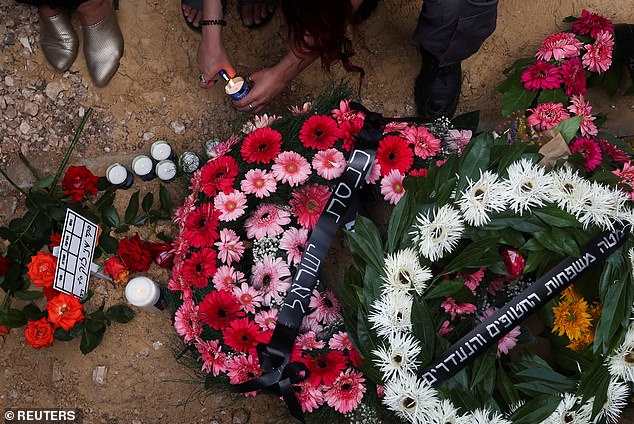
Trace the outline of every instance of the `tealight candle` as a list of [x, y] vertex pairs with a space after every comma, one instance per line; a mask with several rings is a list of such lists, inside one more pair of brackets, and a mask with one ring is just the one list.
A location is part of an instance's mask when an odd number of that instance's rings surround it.
[[172, 160], [176, 160], [176, 156], [172, 148], [167, 142], [163, 140], [155, 141], [151, 146], [150, 152], [151, 156], [154, 160], [158, 162], [168, 159]]
[[164, 309], [161, 289], [155, 282], [148, 278], [143, 276], [139, 276], [131, 279], [127, 284], [125, 290], [125, 296], [127, 301], [132, 305], [143, 309], [152, 313], [159, 312]]
[[106, 173], [106, 177], [107, 181], [116, 186], [123, 189], [129, 189], [133, 183], [134, 179], [134, 175], [127, 170], [124, 166], [118, 163], [114, 163], [107, 168]]
[[166, 182], [170, 181], [174, 179], [176, 175], [176, 165], [173, 161], [169, 160], [162, 160], [156, 165], [155, 172], [158, 177], [163, 181]]
[[226, 94], [230, 96], [232, 100], [239, 100], [246, 96], [249, 93], [250, 89], [242, 77], [229, 78], [227, 72], [222, 70], [217, 73], [227, 81], [225, 88]]
[[132, 164], [132, 169], [142, 180], [147, 181], [151, 180], [156, 177], [153, 167], [153, 163], [151, 158], [145, 155], [139, 155], [133, 159]]

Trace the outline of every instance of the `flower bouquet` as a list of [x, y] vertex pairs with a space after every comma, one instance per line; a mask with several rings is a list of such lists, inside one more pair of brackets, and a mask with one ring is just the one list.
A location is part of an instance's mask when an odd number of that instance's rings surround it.
[[[394, 209], [384, 234], [369, 220], [358, 216], [354, 231], [347, 233], [356, 266], [347, 271], [343, 286], [336, 290], [350, 339], [366, 363], [374, 366], [364, 375], [384, 387], [383, 403], [401, 418], [414, 423], [527, 423], [600, 422], [615, 423], [628, 398], [634, 373], [630, 357], [634, 349], [634, 327], [630, 326], [634, 293], [633, 267], [634, 243], [629, 233], [634, 217], [627, 185], [631, 182], [629, 161], [625, 165], [606, 155], [591, 174], [584, 159], [554, 161], [556, 167], [547, 169], [537, 163], [541, 160], [539, 135], [530, 142], [483, 133], [470, 142], [461, 157], [451, 157], [441, 166], [431, 166], [426, 177], [405, 178], [406, 193]], [[566, 120], [559, 127], [570, 141], [579, 129], [579, 120]], [[629, 148], [624, 147], [623, 156], [632, 156]]]
[[[174, 215], [181, 231], [175, 242], [175, 261], [169, 288], [179, 293], [182, 301], [175, 314], [175, 328], [186, 344], [194, 346], [209, 384], [214, 380], [235, 385], [251, 380], [263, 374], [255, 347], [270, 340], [292, 279], [320, 215], [346, 165], [346, 154], [353, 149], [356, 139], [364, 124], [365, 113], [351, 108], [348, 101], [343, 101], [333, 110], [334, 101], [323, 98], [294, 111], [289, 118], [259, 116], [244, 126], [242, 137], [233, 136], [215, 146], [212, 157], [191, 179], [191, 193]], [[302, 363], [311, 374], [306, 379], [292, 386], [302, 412], [330, 409], [342, 414], [353, 413], [368, 397], [376, 399], [376, 389], [360, 371], [360, 358], [344, 328], [341, 304], [330, 290], [322, 273], [318, 287], [311, 293], [309, 311], [304, 319], [290, 361]], [[405, 175], [424, 175], [427, 167], [460, 152], [469, 140], [470, 134], [450, 129], [448, 122], [438, 122], [428, 127], [393, 122], [387, 125], [378, 146], [373, 167], [366, 180], [388, 203], [397, 203], [404, 194], [402, 182]]]
[[[88, 313], [85, 302], [93, 295], [90, 289], [83, 299], [57, 291], [53, 288], [58, 258], [53, 255], [53, 249], [60, 244], [66, 211], [70, 209], [100, 226], [100, 234], [93, 258], [112, 256], [104, 262], [104, 271], [118, 283], [127, 283], [130, 272], [147, 270], [155, 256], [166, 249], [165, 243], [150, 243], [139, 239], [138, 235], [124, 238], [119, 242], [111, 233], [128, 231], [131, 225], [140, 225], [169, 217], [170, 213], [164, 205], [169, 203], [169, 195], [161, 189], [161, 209], [152, 209], [153, 197], [150, 192], [143, 200], [143, 213], [139, 215], [139, 192], [133, 194], [126, 210], [124, 223], [113, 205], [116, 188], [83, 166], [66, 167], [80, 134], [92, 111], [89, 108], [55, 175], [43, 177], [31, 166], [24, 156], [19, 155], [37, 181], [28, 191], [18, 187], [4, 170], [0, 172], [12, 186], [24, 196], [26, 209], [24, 216], [13, 219], [6, 227], [0, 227], [0, 237], [8, 242], [6, 253], [0, 257], [0, 288], [4, 293], [0, 311], [0, 328], [6, 333], [11, 328], [24, 327], [26, 343], [37, 349], [52, 345], [55, 339], [62, 340], [81, 338], [80, 349], [86, 354], [98, 346], [112, 321], [126, 323], [134, 317], [134, 312], [127, 305], [113, 305], [106, 309], [104, 303]], [[93, 198], [100, 192], [100, 198]]]

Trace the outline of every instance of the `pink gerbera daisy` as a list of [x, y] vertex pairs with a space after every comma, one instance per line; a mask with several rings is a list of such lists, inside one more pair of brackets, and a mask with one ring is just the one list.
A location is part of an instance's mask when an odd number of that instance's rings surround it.
[[385, 125], [385, 127], [382, 134], [386, 135], [390, 133], [398, 133], [402, 135], [402, 132], [408, 128], [409, 126], [407, 122], [404, 122], [394, 121]]
[[590, 136], [599, 134], [596, 125], [592, 122], [597, 118], [591, 114], [592, 108], [589, 102], [585, 101], [582, 95], [577, 96], [572, 96], [571, 100], [571, 104], [567, 109], [576, 116], [582, 116], [582, 121], [580, 127], [581, 134], [584, 136]]
[[300, 229], [292, 227], [285, 231], [280, 241], [279, 248], [287, 252], [287, 261], [291, 264], [298, 264], [300, 261], [306, 246], [308, 235], [308, 230], [301, 228]]
[[320, 407], [324, 403], [323, 392], [318, 388], [306, 381], [293, 385], [293, 391], [304, 413], [311, 412]]
[[451, 324], [449, 320], [448, 320], [443, 321], [443, 322], [438, 330], [438, 334], [441, 336], [444, 336], [450, 333], [454, 328]]
[[322, 293], [314, 289], [310, 302], [309, 307], [315, 310], [310, 315], [314, 316], [319, 321], [327, 324], [336, 322], [342, 319], [340, 303], [334, 294], [330, 290], [326, 290]]
[[272, 165], [272, 171], [276, 180], [283, 183], [287, 183], [292, 187], [300, 184], [307, 180], [309, 175], [311, 174], [311, 169], [310, 165], [304, 157], [295, 152], [286, 151], [279, 154]]
[[548, 62], [539, 61], [529, 66], [526, 70], [522, 72], [520, 80], [524, 83], [525, 89], [533, 91], [555, 89], [559, 88], [563, 80], [561, 74], [560, 68], [553, 65]]
[[[238, 355], [227, 360], [227, 375], [230, 380], [230, 384], [237, 384], [245, 382], [261, 376], [262, 372], [256, 356], [254, 355]], [[255, 395], [257, 392], [248, 392], [244, 395]]]
[[291, 274], [288, 265], [281, 258], [270, 255], [265, 255], [262, 260], [253, 265], [252, 270], [252, 285], [262, 293], [264, 305], [269, 306], [272, 300], [280, 301], [282, 297], [281, 293], [285, 293], [290, 286], [291, 282], [289, 278]]
[[310, 184], [302, 187], [293, 192], [292, 197], [289, 203], [291, 207], [292, 214], [296, 217], [299, 224], [304, 228], [311, 230], [314, 228], [331, 194], [328, 188], [319, 184]]
[[220, 212], [219, 219], [226, 222], [233, 221], [235, 220], [244, 214], [246, 207], [246, 198], [245, 194], [238, 190], [234, 190], [228, 194], [222, 193], [223, 192], [217, 194], [214, 199], [214, 207]]
[[251, 169], [245, 175], [245, 179], [241, 181], [241, 189], [247, 194], [254, 194], [256, 197], [261, 198], [267, 197], [277, 189], [277, 182], [271, 173], [260, 169]]
[[565, 58], [578, 56], [583, 45], [583, 43], [577, 39], [573, 33], [563, 32], [549, 35], [542, 43], [535, 56], [541, 60], [548, 61], [552, 58], [559, 61]]
[[[503, 336], [498, 342], [497, 357], [499, 357], [503, 354], [508, 354], [513, 347], [517, 344], [517, 340], [521, 332], [520, 327], [516, 326]], [[489, 318], [497, 310], [493, 308], [488, 308], [481, 313], [478, 318], [480, 322], [482, 322]]]
[[278, 309], [269, 309], [271, 310], [260, 311], [256, 313], [254, 319], [257, 324], [264, 330], [274, 330], [277, 323]]
[[300, 142], [306, 147], [318, 150], [323, 150], [331, 148], [340, 136], [340, 131], [335, 120], [329, 116], [321, 115], [313, 115], [304, 122], [300, 130], [299, 137]]
[[569, 144], [570, 152], [575, 153], [577, 152], [581, 154], [585, 161], [584, 168], [588, 171], [592, 171], [601, 163], [602, 159], [601, 150], [597, 142], [587, 137], [579, 137]]
[[539, 130], [543, 131], [551, 129], [564, 120], [570, 118], [570, 116], [564, 107], [562, 103], [541, 103], [535, 108], [528, 109], [532, 114], [527, 118], [527, 122]]
[[219, 223], [218, 218], [219, 214], [214, 208], [212, 203], [206, 203], [193, 210], [188, 216], [184, 226], [183, 238], [193, 247], [211, 246], [218, 237], [218, 229]]
[[203, 362], [202, 371], [206, 373], [211, 373], [215, 376], [217, 376], [222, 372], [227, 372], [227, 355], [223, 352], [218, 340], [211, 340], [209, 341], [199, 341], [195, 346], [201, 356]]
[[560, 68], [564, 84], [565, 91], [568, 96], [579, 95], [584, 95], [587, 89], [585, 71], [579, 58], [575, 57], [564, 62]]
[[281, 227], [290, 223], [290, 213], [277, 207], [278, 206], [267, 204], [260, 204], [255, 211], [245, 222], [245, 226], [248, 238], [260, 239], [266, 236], [274, 237], [280, 234], [285, 230]]
[[245, 275], [241, 272], [230, 266], [222, 265], [217, 270], [212, 279], [215, 289], [221, 291], [221, 290], [232, 291], [235, 286], [239, 285], [245, 281]]
[[338, 331], [340, 332], [335, 333], [329, 341], [329, 348], [336, 350], [352, 350], [353, 346], [349, 336], [347, 332]]
[[312, 163], [313, 168], [314, 168], [319, 176], [327, 180], [331, 180], [340, 177], [345, 169], [346, 163], [344, 156], [341, 152], [335, 149], [328, 149], [317, 153], [313, 158]]
[[340, 413], [345, 414], [355, 410], [361, 401], [366, 390], [364, 383], [365, 380], [360, 372], [355, 371], [352, 369], [347, 369], [345, 372], [341, 373], [337, 379], [333, 383], [331, 387], [324, 394], [324, 398], [328, 405]]
[[303, 350], [321, 349], [324, 348], [325, 344], [322, 340], [318, 340], [315, 332], [312, 330], [298, 336], [295, 343]]
[[215, 245], [218, 249], [218, 258], [223, 262], [229, 265], [233, 262], [239, 262], [244, 252], [245, 248], [243, 243], [238, 235], [232, 230], [224, 227], [220, 232], [220, 241], [216, 242]]
[[414, 151], [415, 155], [424, 159], [434, 156], [441, 151], [440, 140], [436, 137], [423, 126], [410, 126], [401, 132], [402, 136], [411, 144], [414, 146]]
[[[472, 130], [464, 130], [450, 129], [448, 133], [448, 138], [447, 142], [452, 149], [457, 151], [458, 155], [460, 156], [469, 142], [471, 141], [472, 137]], [[411, 171], [409, 175], [412, 175]]]
[[233, 292], [236, 297], [241, 305], [243, 310], [249, 313], [255, 313], [255, 309], [260, 307], [263, 299], [261, 295], [257, 290], [250, 286], [246, 283], [242, 283], [240, 286], [236, 286], [233, 288]]
[[585, 47], [587, 51], [583, 56], [582, 61], [584, 67], [593, 72], [601, 73], [608, 70], [612, 63], [612, 57], [614, 42], [612, 34], [606, 31], [601, 31], [597, 36], [594, 44], [586, 44]]
[[183, 278], [189, 282], [192, 286], [200, 289], [205, 288], [208, 284], [208, 279], [212, 277], [216, 271], [216, 253], [214, 249], [210, 248], [204, 248], [199, 251], [192, 252], [191, 256], [183, 261], [182, 274]]
[[195, 206], [196, 199], [191, 195], [186, 197], [182, 206], [178, 207], [174, 212], [174, 219], [173, 217], [174, 222], [182, 226], [184, 225], [190, 213], [195, 210], [196, 204]]
[[190, 299], [184, 302], [175, 313], [174, 324], [175, 329], [180, 336], [184, 337], [184, 341], [186, 344], [198, 339], [198, 338], [202, 332], [202, 326], [199, 320], [198, 315], [199, 307]]
[[470, 314], [474, 313], [477, 309], [475, 305], [468, 303], [458, 303], [453, 297], [448, 297], [442, 302], [441, 306], [446, 312], [450, 314], [452, 320], [456, 318], [456, 316], [461, 315]]
[[403, 186], [404, 175], [402, 175], [397, 169], [393, 170], [386, 176], [381, 180], [381, 194], [384, 194], [384, 199], [394, 205], [398, 203], [405, 193], [405, 190]]
[[606, 31], [612, 33], [614, 30], [614, 26], [610, 20], [597, 14], [588, 12], [587, 10], [583, 10], [581, 16], [573, 23], [572, 28], [573, 31], [581, 35], [587, 34], [589, 33], [591, 37], [596, 37], [601, 32]]
[[460, 274], [458, 275], [464, 277], [464, 285], [468, 287], [475, 296], [476, 292], [476, 289], [480, 284], [484, 276], [484, 271], [485, 270], [481, 269], [471, 274], [463, 274], [465, 275]]

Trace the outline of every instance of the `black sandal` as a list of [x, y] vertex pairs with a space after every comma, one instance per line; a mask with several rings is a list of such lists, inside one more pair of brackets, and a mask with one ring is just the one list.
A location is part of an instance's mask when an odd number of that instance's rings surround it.
[[[242, 12], [243, 6], [248, 5], [258, 4], [267, 5], [274, 4], [272, 5], [277, 6], [277, 0], [238, 0], [238, 9], [240, 18], [244, 24], [242, 17]], [[275, 13], [277, 8], [276, 6], [273, 11], [267, 13], [265, 17], [261, 19], [260, 23], [254, 23], [249, 26], [244, 25], [249, 29], [256, 29], [261, 27], [265, 25], [270, 22]], [[298, 1], [304, 1], [300, 0]]]
[[[195, 32], [202, 33], [202, 29], [200, 25], [196, 26], [191, 22], [187, 18], [184, 13], [182, 6], [185, 5], [189, 6], [194, 9], [202, 11], [204, 7], [204, 0], [181, 0], [181, 10], [184, 19], [188, 27]], [[221, 0], [222, 7], [224, 11], [224, 9], [226, 4], [226, 0]]]

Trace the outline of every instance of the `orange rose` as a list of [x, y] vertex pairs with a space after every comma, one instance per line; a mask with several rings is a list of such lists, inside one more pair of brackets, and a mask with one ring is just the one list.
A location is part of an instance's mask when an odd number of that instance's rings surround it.
[[56, 263], [57, 259], [51, 254], [39, 251], [38, 251], [36, 255], [31, 257], [31, 261], [28, 265], [28, 271], [27, 276], [33, 280], [36, 286], [43, 287], [52, 287], [55, 277]]
[[123, 261], [118, 257], [113, 257], [104, 262], [104, 269], [105, 273], [109, 275], [113, 278], [115, 283], [126, 284], [129, 280], [129, 271], [126, 267]]
[[84, 319], [83, 306], [77, 298], [71, 295], [62, 293], [52, 299], [47, 303], [46, 308], [48, 311], [48, 320], [53, 324], [55, 328], [61, 327], [68, 331], [78, 322]]
[[44, 318], [36, 321], [29, 321], [25, 329], [25, 334], [26, 344], [32, 345], [36, 349], [46, 346], [51, 346], [54, 341], [54, 330], [52, 325]]

